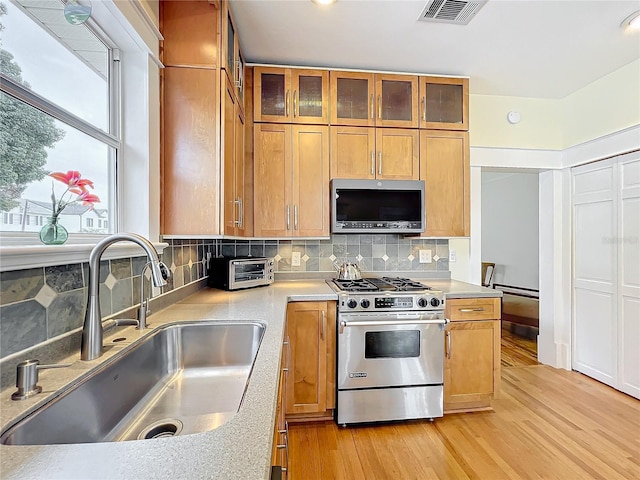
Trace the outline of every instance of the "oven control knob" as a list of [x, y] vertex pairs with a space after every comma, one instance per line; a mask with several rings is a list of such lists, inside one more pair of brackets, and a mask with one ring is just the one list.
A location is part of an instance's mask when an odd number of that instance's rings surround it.
[[428, 306], [428, 302], [426, 298], [419, 298], [417, 301], [418, 306], [422, 308], [424, 308]]
[[370, 304], [370, 301], [367, 299], [362, 299], [360, 303], [361, 307], [364, 308], [369, 308]]
[[440, 304], [441, 303], [439, 299], [434, 297], [430, 299], [430, 302], [431, 306], [436, 307], [438, 307]]
[[356, 300], [352, 299], [349, 299], [347, 302], [347, 306], [350, 308], [356, 308], [357, 304]]

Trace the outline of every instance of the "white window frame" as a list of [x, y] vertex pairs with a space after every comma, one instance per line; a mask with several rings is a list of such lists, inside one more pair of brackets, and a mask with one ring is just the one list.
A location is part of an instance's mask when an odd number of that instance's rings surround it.
[[[118, 204], [113, 217], [114, 232], [130, 232], [140, 234], [153, 242], [160, 253], [167, 244], [159, 242], [160, 196], [160, 108], [159, 71], [164, 67], [159, 60], [159, 42], [162, 38], [155, 21], [139, 2], [122, 2], [115, 0], [105, 0], [93, 3], [91, 19], [103, 34], [118, 46], [119, 62], [114, 62], [121, 70], [120, 81], [111, 96], [112, 100], [120, 103], [122, 123], [115, 126], [121, 140], [115, 180]], [[71, 235], [66, 244], [58, 246], [46, 246], [39, 243], [32, 233], [14, 232], [0, 235], [0, 271], [13, 270], [86, 261], [93, 246], [106, 235], [102, 234]], [[121, 243], [110, 247], [105, 253], [104, 258], [115, 258], [140, 254], [140, 248], [134, 244]]]

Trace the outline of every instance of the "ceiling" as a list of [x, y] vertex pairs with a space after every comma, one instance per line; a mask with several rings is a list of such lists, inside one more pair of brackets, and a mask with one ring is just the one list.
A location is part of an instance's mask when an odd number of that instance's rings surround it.
[[620, 25], [627, 16], [640, 9], [640, 0], [489, 0], [467, 25], [422, 22], [418, 20], [428, 0], [339, 0], [332, 6], [319, 6], [308, 0], [233, 0], [231, 5], [240, 35], [241, 46], [248, 63], [261, 63], [470, 76], [470, 93], [479, 94], [547, 98], [562, 98], [598, 79], [640, 58], [640, 32], [627, 33]]

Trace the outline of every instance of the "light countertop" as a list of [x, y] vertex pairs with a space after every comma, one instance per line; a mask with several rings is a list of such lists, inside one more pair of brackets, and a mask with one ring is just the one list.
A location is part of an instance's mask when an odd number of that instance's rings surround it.
[[[68, 368], [41, 371], [39, 382], [44, 393], [19, 402], [9, 400], [14, 387], [0, 392], [0, 417], [3, 430], [15, 419], [35, 409], [52, 398], [57, 390], [81, 377], [94, 367], [115, 355], [132, 342], [147, 334], [154, 328], [171, 322], [204, 320], [261, 321], [267, 325], [240, 411], [226, 423], [212, 431], [169, 438], [140, 441], [40, 446], [0, 446], [0, 474], [3, 479], [23, 478], [38, 479], [117, 479], [167, 478], [176, 479], [223, 479], [254, 480], [269, 479], [273, 430], [276, 412], [277, 389], [286, 305], [290, 301], [314, 301], [337, 300], [337, 294], [322, 280], [279, 281], [268, 287], [229, 292], [206, 288], [149, 317], [150, 329], [141, 332], [132, 327], [117, 328], [105, 337], [105, 353], [99, 359], [89, 362], [81, 362], [78, 354], [65, 360], [74, 364]], [[452, 280], [421, 280], [425, 283], [444, 292], [451, 298], [487, 296], [500, 296], [502, 292]], [[125, 345], [110, 344], [110, 338], [127, 337]]]

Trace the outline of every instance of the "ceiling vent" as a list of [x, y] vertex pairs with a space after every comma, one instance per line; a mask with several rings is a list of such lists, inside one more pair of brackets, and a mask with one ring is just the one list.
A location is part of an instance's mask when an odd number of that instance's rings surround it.
[[429, 0], [420, 15], [419, 21], [430, 22], [446, 23], [463, 25], [467, 25], [484, 5], [489, 0]]

